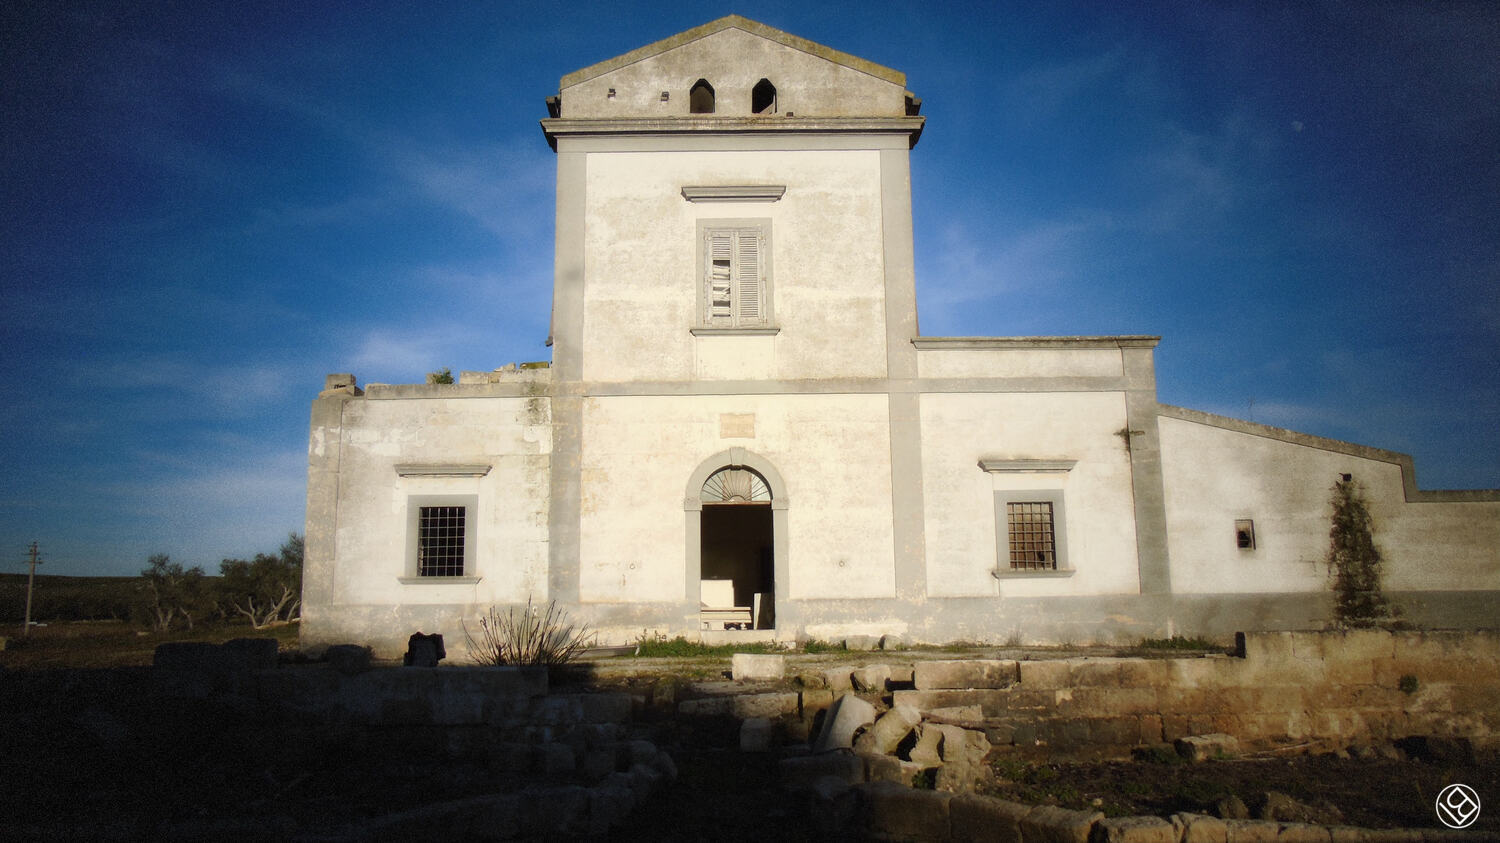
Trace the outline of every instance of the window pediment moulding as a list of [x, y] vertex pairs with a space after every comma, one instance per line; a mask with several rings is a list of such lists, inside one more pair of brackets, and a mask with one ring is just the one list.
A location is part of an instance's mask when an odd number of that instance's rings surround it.
[[1007, 459], [997, 458], [981, 458], [978, 464], [983, 471], [994, 473], [1068, 473], [1076, 464], [1078, 460]]
[[723, 185], [718, 186], [685, 186], [681, 188], [681, 194], [688, 202], [762, 202], [766, 203], [778, 201], [786, 192], [786, 185]]
[[398, 464], [393, 467], [399, 476], [405, 477], [412, 476], [442, 476], [465, 477], [482, 477], [487, 475], [493, 466], [486, 464]]

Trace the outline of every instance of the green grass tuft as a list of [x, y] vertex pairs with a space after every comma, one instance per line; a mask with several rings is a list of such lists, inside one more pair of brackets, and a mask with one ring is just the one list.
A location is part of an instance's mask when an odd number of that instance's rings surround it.
[[747, 653], [760, 654], [782, 652], [774, 644], [750, 642], [738, 644], [708, 645], [700, 642], [689, 641], [680, 635], [672, 639], [644, 637], [638, 641], [635, 656], [646, 658], [686, 658], [731, 656], [736, 653]]
[[1219, 645], [1201, 637], [1171, 636], [1173, 637], [1156, 639], [1150, 638], [1143, 639], [1138, 646], [1142, 649], [1163, 650], [1211, 650], [1220, 649]]

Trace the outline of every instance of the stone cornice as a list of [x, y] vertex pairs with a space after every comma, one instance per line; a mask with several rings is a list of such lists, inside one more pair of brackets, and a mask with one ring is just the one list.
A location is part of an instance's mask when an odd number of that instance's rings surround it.
[[905, 134], [910, 136], [912, 145], [922, 130], [926, 118], [919, 116], [891, 117], [814, 117], [760, 116], [738, 117], [702, 115], [687, 117], [641, 118], [546, 118], [539, 121], [550, 145], [556, 149], [556, 138], [565, 136], [626, 135], [721, 134], [813, 133], [820, 134]]
[[1049, 348], [1099, 349], [1118, 348], [1154, 348], [1160, 341], [1160, 336], [1142, 335], [1124, 335], [1120, 336], [1062, 336], [1052, 337], [1042, 336], [1020, 337], [917, 337], [910, 340], [918, 350], [982, 349], [1026, 349]]

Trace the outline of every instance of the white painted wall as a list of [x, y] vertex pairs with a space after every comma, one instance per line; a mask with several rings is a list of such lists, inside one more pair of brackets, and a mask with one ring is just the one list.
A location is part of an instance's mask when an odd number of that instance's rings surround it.
[[[592, 397], [584, 403], [580, 543], [580, 593], [585, 602], [681, 601], [686, 586], [686, 533], [684, 503], [688, 478], [704, 459], [732, 447], [742, 447], [772, 461], [787, 483], [790, 592], [792, 598], [890, 597], [894, 592], [888, 412], [885, 395], [766, 395], [762, 396]], [[721, 437], [720, 414], [754, 415], [754, 437]]]
[[[1056, 393], [924, 394], [921, 398], [922, 449], [928, 594], [934, 596], [1031, 596], [1137, 593], [1139, 584], [1129, 458], [1116, 432], [1125, 426], [1124, 393], [1094, 393]], [[1064, 488], [1069, 559], [1074, 576], [997, 580], [990, 572], [998, 565], [993, 491], [1004, 488]], [[988, 473], [978, 466], [981, 458], [1078, 460], [1066, 475], [1017, 475]]]
[[[340, 604], [476, 604], [525, 602], [528, 596], [545, 601], [547, 589], [547, 521], [551, 435], [549, 401], [544, 398], [506, 398], [355, 400], [345, 406], [340, 500], [336, 517], [333, 601]], [[481, 578], [477, 584], [402, 584], [408, 547], [414, 540], [407, 535], [407, 496], [429, 494], [478, 495], [478, 511], [467, 520], [477, 532], [476, 557], [466, 571]], [[485, 477], [398, 477], [396, 464], [436, 464], [482, 463], [493, 466]]]
[[1055, 377], [1120, 377], [1124, 375], [1120, 349], [993, 349], [971, 348], [929, 349], [918, 351], [918, 369], [920, 377], [939, 378]]
[[[1326, 563], [1331, 515], [1330, 490], [1341, 473], [1350, 473], [1363, 486], [1375, 525], [1375, 540], [1385, 559], [1385, 587], [1389, 590], [1483, 590], [1500, 588], [1500, 502], [1406, 502], [1400, 465], [1163, 415], [1160, 425], [1173, 589], [1180, 593], [1250, 593], [1320, 591], [1330, 588]], [[1238, 550], [1234, 540], [1234, 519], [1254, 519], [1257, 547], [1253, 550]]]
[[[846, 149], [814, 151], [676, 152], [591, 153], [587, 155], [583, 358], [585, 380], [609, 382], [708, 379], [793, 379], [885, 376], [884, 287], [881, 228], [879, 151]], [[698, 262], [697, 219], [771, 219], [771, 308], [781, 332], [773, 337], [694, 337], [702, 269]], [[680, 194], [684, 185], [780, 184], [788, 189], [779, 201], [764, 203], [693, 203]]]

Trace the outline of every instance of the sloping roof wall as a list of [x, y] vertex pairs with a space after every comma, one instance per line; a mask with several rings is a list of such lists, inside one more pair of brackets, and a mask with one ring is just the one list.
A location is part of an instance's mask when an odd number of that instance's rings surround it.
[[560, 84], [562, 118], [655, 118], [689, 115], [689, 91], [700, 78], [712, 84], [716, 95], [715, 115], [750, 116], [752, 88], [763, 78], [772, 81], [777, 91], [776, 115], [831, 117], [905, 116], [906, 108], [905, 74], [737, 16], [729, 16], [562, 77]]

